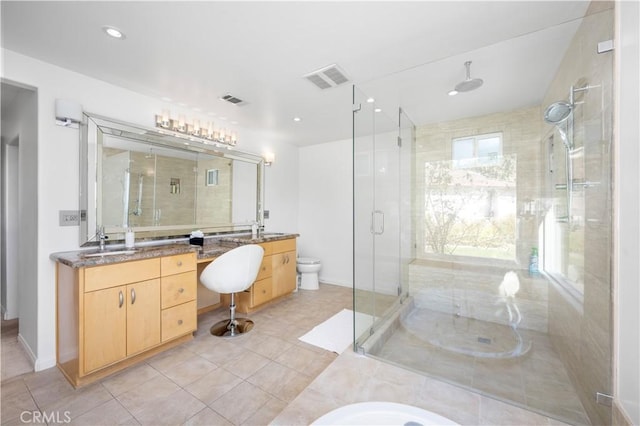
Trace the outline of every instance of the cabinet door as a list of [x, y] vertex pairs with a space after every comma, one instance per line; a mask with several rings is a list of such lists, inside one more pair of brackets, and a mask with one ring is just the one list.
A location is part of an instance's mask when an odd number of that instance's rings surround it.
[[288, 252], [272, 255], [272, 266], [273, 294], [274, 297], [289, 293], [295, 290], [296, 286], [296, 250]]
[[126, 286], [121, 286], [90, 292], [84, 294], [84, 318], [83, 322], [84, 328], [84, 372], [90, 372], [125, 358], [127, 354], [126, 323]]
[[133, 355], [160, 343], [160, 326], [161, 322], [160, 317], [161, 313], [160, 298], [160, 279], [156, 279], [127, 285], [126, 289], [127, 307], [127, 355]]

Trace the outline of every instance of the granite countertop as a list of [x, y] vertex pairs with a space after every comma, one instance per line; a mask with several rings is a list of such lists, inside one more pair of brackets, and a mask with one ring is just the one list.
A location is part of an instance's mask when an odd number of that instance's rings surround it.
[[63, 252], [51, 253], [50, 259], [68, 266], [75, 268], [87, 267], [117, 263], [193, 252], [197, 253], [198, 260], [212, 259], [240, 245], [265, 243], [265, 242], [295, 238], [299, 236], [298, 234], [282, 233], [266, 233], [258, 238], [252, 238], [251, 234], [230, 236], [226, 237], [206, 238], [203, 247], [191, 245], [187, 241], [183, 242], [162, 244], [158, 245], [138, 246], [133, 249], [126, 249], [120, 245], [108, 246], [102, 253], [96, 248]]

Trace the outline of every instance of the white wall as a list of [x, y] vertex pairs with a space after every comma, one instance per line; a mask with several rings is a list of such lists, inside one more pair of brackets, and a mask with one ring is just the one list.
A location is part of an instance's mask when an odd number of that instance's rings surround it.
[[8, 309], [7, 318], [18, 314], [19, 320], [18, 338], [22, 343], [34, 363], [37, 344], [37, 300], [36, 295], [37, 273], [32, 263], [37, 249], [38, 227], [37, 222], [38, 202], [37, 181], [38, 177], [37, 164], [38, 155], [37, 150], [37, 102], [35, 89], [14, 85], [16, 96], [13, 100], [9, 109], [3, 112], [2, 123], [2, 138], [10, 143], [17, 141], [17, 158], [14, 151], [13, 165], [12, 181], [6, 181], [11, 187], [7, 194], [13, 198], [13, 205], [7, 205], [8, 223], [5, 260], [15, 270], [10, 270], [6, 285]]
[[[34, 287], [33, 301], [37, 304], [37, 343], [29, 343], [37, 359], [35, 365], [36, 371], [55, 365], [55, 264], [49, 258], [50, 253], [78, 248], [79, 227], [59, 227], [58, 222], [58, 211], [78, 209], [79, 172], [79, 130], [55, 125], [54, 112], [55, 98], [66, 99], [82, 104], [84, 111], [150, 127], [155, 126], [154, 115], [167, 108], [174, 114], [179, 114], [178, 108], [151, 97], [145, 96], [2, 48], [0, 53], [3, 58], [3, 77], [15, 81], [36, 87], [38, 91], [38, 118], [37, 122], [38, 144], [38, 246], [37, 253], [31, 253], [32, 270], [37, 272], [37, 282], [28, 284]], [[239, 128], [238, 149], [259, 154], [266, 151], [275, 152], [277, 162], [268, 170], [266, 182], [266, 207], [272, 211], [272, 218], [266, 222], [266, 230], [296, 232], [298, 213], [297, 189], [293, 183], [298, 175], [298, 147], [267, 139], [257, 132]], [[185, 115], [194, 116], [194, 112], [184, 111]]]
[[321, 282], [347, 286], [352, 286], [352, 141], [348, 139], [304, 147], [299, 149], [299, 168], [300, 172], [298, 189], [299, 193], [299, 257], [318, 257], [323, 264], [319, 276]]
[[635, 426], [640, 424], [640, 265], [640, 171], [640, 131], [638, 119], [640, 115], [640, 84], [638, 78], [640, 74], [640, 2], [616, 1], [616, 19], [617, 23], [616, 52], [618, 74], [616, 78], [618, 82], [617, 99], [617, 145], [616, 196], [615, 205], [617, 212], [616, 237], [617, 235], [615, 282], [617, 292], [614, 302], [614, 327], [615, 332], [614, 365], [615, 375], [614, 382], [615, 400]]
[[3, 204], [4, 214], [2, 228], [2, 311], [4, 320], [14, 319], [18, 317], [18, 257], [15, 249], [18, 245], [18, 219], [19, 215], [18, 208], [18, 153], [19, 147], [3, 141], [2, 149], [3, 173], [2, 179], [3, 191]]

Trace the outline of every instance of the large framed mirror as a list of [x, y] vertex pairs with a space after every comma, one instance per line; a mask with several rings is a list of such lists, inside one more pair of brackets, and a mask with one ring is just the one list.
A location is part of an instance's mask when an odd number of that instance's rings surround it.
[[81, 130], [80, 155], [80, 246], [89, 245], [97, 241], [96, 232], [102, 227], [111, 240], [122, 240], [128, 227], [135, 231], [137, 240], [185, 237], [193, 230], [201, 230], [207, 234], [244, 230], [248, 230], [254, 222], [263, 224], [264, 172], [264, 160], [260, 156], [240, 151], [233, 147], [162, 129], [151, 129], [91, 114], [84, 114]]

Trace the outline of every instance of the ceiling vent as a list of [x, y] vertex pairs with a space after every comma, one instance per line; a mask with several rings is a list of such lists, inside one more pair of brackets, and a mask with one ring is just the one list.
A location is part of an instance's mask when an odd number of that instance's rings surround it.
[[221, 96], [220, 99], [228, 102], [237, 106], [241, 106], [246, 104], [248, 102], [246, 102], [239, 98], [235, 96], [230, 94], [228, 94]]
[[335, 64], [333, 64], [303, 76], [309, 81], [322, 90], [338, 86], [349, 81], [349, 80], [344, 71]]

